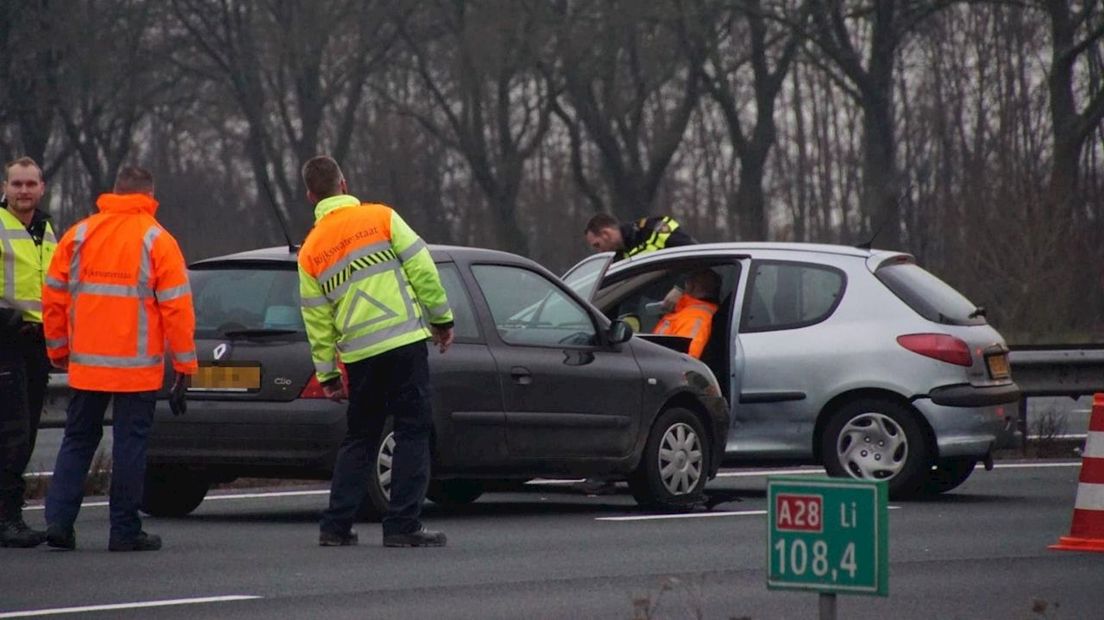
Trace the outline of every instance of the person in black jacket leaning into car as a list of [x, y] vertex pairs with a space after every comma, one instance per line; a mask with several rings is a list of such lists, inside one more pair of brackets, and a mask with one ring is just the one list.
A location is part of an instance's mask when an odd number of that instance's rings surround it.
[[671, 216], [654, 216], [627, 223], [621, 223], [610, 214], [600, 213], [593, 216], [588, 222], [585, 229], [585, 238], [588, 245], [599, 252], [615, 251], [614, 261], [666, 248], [696, 244], [696, 240], [680, 228], [680, 224]]

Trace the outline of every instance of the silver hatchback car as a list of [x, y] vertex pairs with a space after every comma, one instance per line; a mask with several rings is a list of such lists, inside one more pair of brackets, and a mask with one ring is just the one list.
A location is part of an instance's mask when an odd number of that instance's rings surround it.
[[673, 338], [650, 336], [662, 313], [662, 298], [692, 272], [709, 268], [720, 276], [721, 288], [710, 337], [701, 356], [719, 380], [732, 409], [726, 459], [822, 463], [830, 475], [887, 480], [891, 495], [897, 498], [949, 491], [965, 481], [979, 461], [991, 466], [992, 451], [1010, 442], [1018, 413], [1019, 389], [1010, 376], [1007, 347], [1001, 335], [986, 322], [985, 311], [920, 266], [908, 254], [844, 246], [766, 242], [707, 244], [668, 249], [611, 264], [611, 253], [594, 255], [578, 263], [563, 279], [609, 316], [633, 324], [641, 337], [670, 342]]

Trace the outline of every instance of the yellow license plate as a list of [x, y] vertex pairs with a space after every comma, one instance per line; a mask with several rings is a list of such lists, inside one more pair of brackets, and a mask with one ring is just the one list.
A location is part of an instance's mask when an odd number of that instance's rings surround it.
[[1001, 379], [1009, 377], [1010, 371], [1007, 355], [1002, 353], [997, 355], [992, 355], [986, 358], [988, 368], [990, 376], [994, 379]]
[[260, 388], [260, 365], [205, 365], [201, 364], [197, 372], [192, 378], [190, 390], [197, 391], [252, 391]]

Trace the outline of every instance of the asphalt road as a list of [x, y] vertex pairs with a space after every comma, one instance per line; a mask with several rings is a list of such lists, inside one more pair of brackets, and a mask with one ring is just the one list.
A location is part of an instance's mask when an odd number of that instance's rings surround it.
[[[1073, 399], [1066, 397], [1037, 397], [1029, 399], [1028, 416], [1028, 430], [1031, 435], [1045, 429], [1058, 434], [1077, 434], [1084, 435], [1088, 427], [1092, 397]], [[53, 427], [39, 430], [38, 441], [27, 471], [32, 472], [48, 472], [52, 470], [63, 433], [65, 399], [59, 396], [49, 401], [44, 419]], [[106, 454], [110, 454], [112, 443], [112, 436], [110, 427], [105, 427], [100, 449]]]
[[[0, 618], [21, 617], [32, 611], [70, 609], [68, 613], [116, 618], [544, 618], [816, 618], [817, 594], [765, 589], [765, 471], [727, 470], [710, 488], [740, 491], [744, 500], [720, 505], [713, 513], [650, 515], [637, 510], [628, 496], [588, 496], [548, 486], [531, 487], [527, 493], [488, 494], [467, 509], [446, 511], [427, 503], [426, 522], [447, 532], [451, 543], [444, 549], [382, 549], [378, 524], [360, 524], [360, 547], [318, 548], [317, 516], [326, 499], [325, 488], [298, 487], [211, 497], [191, 516], [179, 519], [146, 519], [146, 530], [163, 535], [166, 548], [150, 554], [107, 553], [107, 508], [92, 497], [79, 518], [77, 552], [0, 549]], [[1050, 551], [1046, 547], [1068, 532], [1080, 463], [1039, 463], [1003, 463], [993, 472], [978, 471], [961, 489], [934, 501], [891, 503], [889, 597], [839, 596], [840, 618], [1099, 618], [1104, 605], [1102, 555]], [[26, 515], [34, 525], [42, 524], [41, 509], [33, 505]], [[649, 605], [651, 615], [633, 616]]]

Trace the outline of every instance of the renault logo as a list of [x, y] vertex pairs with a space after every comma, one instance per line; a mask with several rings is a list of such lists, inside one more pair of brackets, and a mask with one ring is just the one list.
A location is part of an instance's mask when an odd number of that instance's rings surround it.
[[216, 360], [221, 360], [229, 350], [229, 347], [227, 343], [221, 343], [214, 348], [213, 353], [213, 358]]

